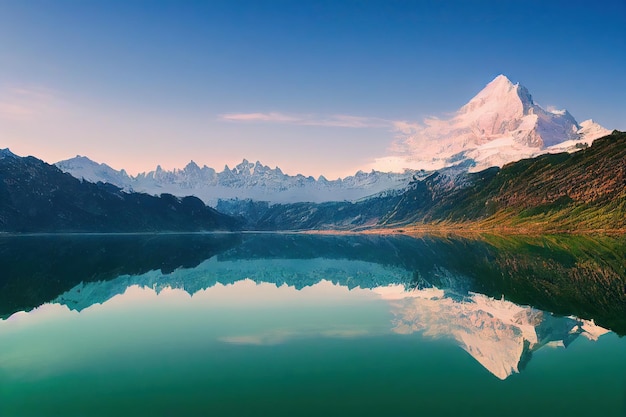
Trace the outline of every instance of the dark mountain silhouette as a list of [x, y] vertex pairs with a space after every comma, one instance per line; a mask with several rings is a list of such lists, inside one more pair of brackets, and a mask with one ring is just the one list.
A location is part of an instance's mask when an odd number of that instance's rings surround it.
[[0, 232], [127, 232], [150, 231], [194, 231], [231, 230], [238, 227], [237, 221], [207, 206], [199, 199], [193, 196], [180, 198], [165, 193], [159, 197], [138, 193], [127, 193], [110, 184], [92, 183], [81, 181], [34, 157], [19, 157], [4, 149], [0, 154]]

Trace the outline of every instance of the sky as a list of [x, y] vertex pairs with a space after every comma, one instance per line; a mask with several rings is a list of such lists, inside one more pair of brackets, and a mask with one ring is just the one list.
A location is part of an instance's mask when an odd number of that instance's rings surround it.
[[231, 168], [245, 158], [294, 174], [323, 175], [330, 179], [351, 175], [392, 152], [392, 145], [406, 127], [430, 117], [444, 117], [457, 110], [500, 73], [527, 87], [539, 105], [566, 108], [579, 122], [591, 118], [609, 129], [626, 130], [626, 0], [584, 1], [468, 1], [376, 1], [235, 1], [136, 1], [0, 0], [0, 146], [20, 155], [32, 155], [52, 163], [80, 154], [133, 174], [154, 169], [158, 163], [165, 169], [182, 168], [191, 160], [221, 170], [227, 163]]

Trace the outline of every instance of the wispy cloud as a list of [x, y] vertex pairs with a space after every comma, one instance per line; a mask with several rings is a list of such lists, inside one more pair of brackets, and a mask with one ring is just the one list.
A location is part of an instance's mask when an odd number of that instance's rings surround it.
[[404, 130], [409, 128], [414, 125], [409, 122], [384, 119], [385, 118], [355, 116], [342, 114], [327, 115], [307, 114], [289, 114], [278, 112], [270, 112], [266, 113], [258, 112], [256, 113], [233, 113], [223, 114], [219, 116], [220, 120], [235, 122], [254, 122], [277, 123], [307, 126], [333, 127], [354, 128], [387, 128], [394, 131]]
[[300, 119], [281, 113], [273, 112], [268, 113], [238, 113], [224, 114], [219, 117], [223, 120], [239, 122], [262, 122], [285, 123], [295, 123], [302, 119]]
[[15, 119], [25, 119], [34, 113], [33, 112], [32, 108], [19, 104], [7, 101], [0, 101], [0, 117], [4, 118]]
[[287, 329], [275, 330], [270, 330], [256, 334], [218, 337], [218, 340], [225, 343], [244, 345], [275, 345], [280, 344], [292, 339], [312, 337], [343, 338], [348, 339], [362, 337], [375, 333], [369, 329], [363, 328], [331, 328], [329, 329], [310, 329], [306, 331], [286, 330]]
[[[405, 169], [412, 168], [415, 164], [415, 160], [419, 158], [419, 148], [431, 142], [425, 142], [424, 132], [443, 123], [435, 118], [429, 118], [420, 123], [404, 120], [396, 120], [374, 117], [368, 117], [339, 114], [328, 115], [310, 114], [294, 114], [278, 112], [257, 113], [231, 113], [219, 115], [219, 119], [223, 121], [243, 123], [264, 123], [287, 124], [305, 126], [336, 127], [349, 128], [376, 128], [387, 129], [390, 133], [390, 142], [385, 156], [378, 158], [374, 158], [367, 168], [387, 172], [392, 171], [401, 172]], [[440, 161], [433, 161], [431, 165], [421, 161], [422, 165], [435, 169], [442, 167]]]
[[414, 122], [400, 121], [394, 121], [393, 123], [394, 131], [407, 135], [414, 134], [423, 128], [420, 124]]
[[60, 107], [60, 100], [56, 94], [50, 90], [44, 88], [28, 87], [9, 87], [0, 90], [0, 118], [17, 121], [29, 121], [43, 115], [58, 111]]

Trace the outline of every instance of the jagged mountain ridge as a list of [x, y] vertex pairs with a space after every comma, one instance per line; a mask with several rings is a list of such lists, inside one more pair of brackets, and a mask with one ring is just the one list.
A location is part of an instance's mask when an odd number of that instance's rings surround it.
[[494, 166], [502, 166], [507, 163], [547, 153], [578, 150], [577, 146], [590, 145], [595, 139], [610, 134], [609, 130], [590, 120], [585, 121], [579, 124], [567, 110], [547, 110], [535, 103], [528, 89], [518, 83], [514, 85], [505, 75], [499, 75], [449, 119], [429, 118], [401, 143], [406, 161], [406, 165], [414, 168], [437, 169], [455, 164], [461, 161], [473, 161], [475, 165], [470, 170], [476, 172]]
[[424, 172], [407, 170], [402, 173], [386, 173], [373, 170], [369, 172], [358, 171], [356, 175], [334, 180], [327, 180], [323, 175], [316, 179], [311, 176], [285, 174], [277, 167], [273, 169], [258, 162], [253, 163], [245, 160], [231, 169], [227, 164], [222, 172], [206, 166], [200, 167], [193, 160], [182, 169], [164, 170], [159, 166], [153, 171], [132, 176], [128, 175], [124, 170], [117, 171], [104, 163], [99, 164], [82, 155], [56, 163], [60, 169], [78, 178], [93, 182], [111, 183], [125, 190], [155, 194], [168, 193], [179, 196], [193, 195], [201, 199], [207, 204], [215, 206], [219, 199], [251, 199], [275, 203], [306, 202], [317, 202], [355, 200], [391, 189], [402, 189], [416, 176], [425, 176]]
[[[449, 193], [467, 188], [474, 184], [474, 174], [467, 173], [468, 163], [463, 163], [455, 166], [442, 169], [423, 178], [416, 176], [408, 186], [401, 190], [381, 193], [356, 201], [334, 201], [318, 203], [303, 202], [282, 204], [270, 204], [264, 201], [244, 200], [220, 200], [215, 208], [219, 211], [241, 219], [245, 228], [252, 230], [308, 230], [312, 229], [361, 230], [382, 226], [396, 211], [396, 207], [401, 203], [410, 211], [417, 204], [423, 204], [429, 207], [443, 198]], [[406, 202], [406, 195], [416, 188], [425, 191], [418, 196], [411, 196], [410, 202]]]
[[232, 218], [204, 205], [200, 199], [191, 196], [180, 198], [165, 193], [159, 197], [137, 193], [127, 193], [110, 184], [81, 181], [55, 167], [33, 157], [20, 157], [4, 149], [0, 154], [0, 232], [127, 232], [150, 231], [185, 231], [230, 230], [238, 227], [237, 222]]

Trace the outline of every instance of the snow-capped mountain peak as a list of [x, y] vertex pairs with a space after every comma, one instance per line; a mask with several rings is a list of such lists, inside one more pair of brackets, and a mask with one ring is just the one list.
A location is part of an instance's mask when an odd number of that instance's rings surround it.
[[[597, 123], [593, 119], [589, 119], [580, 123], [580, 128], [578, 132], [581, 136], [586, 139], [591, 138], [595, 139], [596, 138], [605, 136], [610, 134], [611, 132], [610, 130], [605, 128]], [[591, 143], [587, 143], [588, 145]]]
[[495, 139], [509, 136], [517, 143], [523, 145], [540, 149], [567, 140], [574, 139], [580, 127], [572, 116], [565, 110], [551, 112], [544, 109], [535, 103], [528, 89], [518, 83], [514, 85], [505, 75], [499, 75], [464, 106], [460, 109], [454, 120], [459, 128], [465, 127], [471, 130], [471, 142], [480, 145]]
[[499, 75], [487, 85], [465, 105], [459, 110], [458, 114], [482, 114], [492, 111], [496, 111], [504, 117], [512, 118], [520, 115], [533, 104], [532, 97], [526, 88], [517, 84], [513, 84], [505, 75]]
[[476, 162], [471, 171], [478, 171], [493, 166], [501, 166], [507, 163], [553, 151], [576, 150], [574, 145], [579, 142], [591, 143], [595, 139], [609, 133], [607, 129], [589, 124], [585, 127], [578, 124], [574, 117], [566, 110], [545, 109], [536, 103], [527, 88], [510, 80], [505, 75], [498, 75], [449, 119], [440, 119], [432, 118], [425, 120], [424, 126], [415, 130], [412, 134], [400, 139], [397, 148], [401, 150], [399, 155], [380, 159], [381, 165], [402, 164], [396, 168], [427, 169], [438, 169], [456, 164], [466, 159]]
[[124, 169], [118, 171], [103, 163], [99, 164], [84, 156], [78, 155], [76, 157], [56, 163], [55, 165], [63, 171], [68, 172], [76, 178], [92, 182], [102, 182], [117, 185], [125, 183], [130, 180], [130, 178]]

